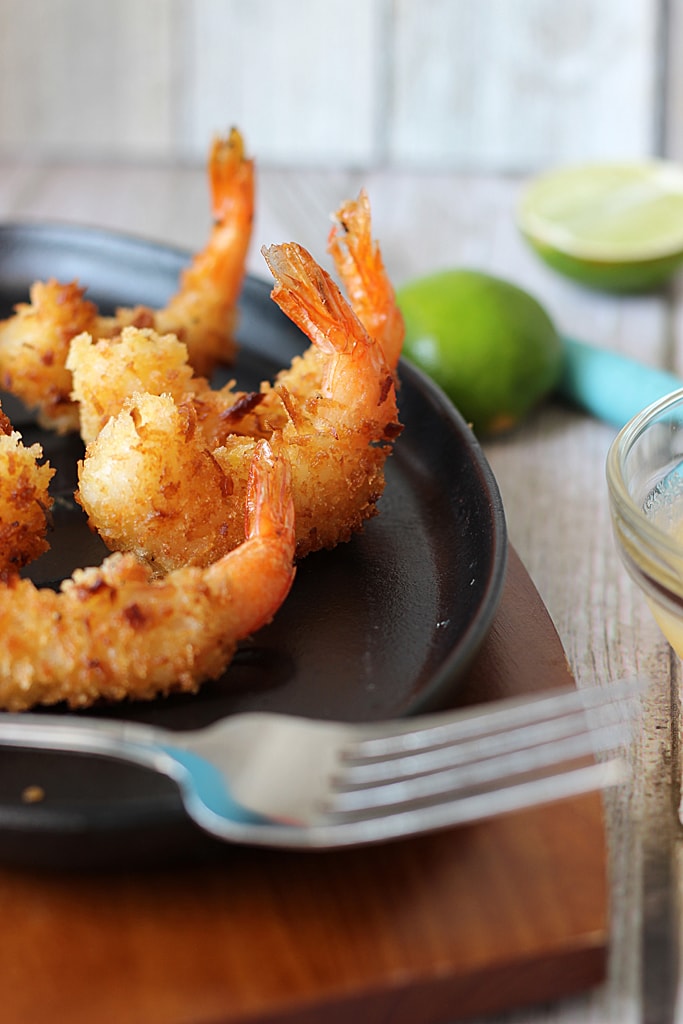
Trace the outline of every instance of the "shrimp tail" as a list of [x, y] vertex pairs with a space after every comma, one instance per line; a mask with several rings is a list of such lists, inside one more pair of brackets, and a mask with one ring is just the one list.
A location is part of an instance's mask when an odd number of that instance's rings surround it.
[[270, 296], [282, 310], [314, 343], [319, 350], [328, 354], [342, 352], [348, 348], [352, 337], [357, 334], [361, 325], [329, 274], [319, 265], [304, 247], [296, 243], [284, 243], [280, 245], [264, 246], [261, 251], [276, 282]]
[[[250, 467], [245, 514], [245, 542], [206, 569], [207, 581], [215, 593], [219, 606], [224, 584], [239, 593], [239, 602], [233, 605], [233, 629], [242, 637], [249, 635], [268, 623], [287, 597], [296, 573], [294, 562], [296, 545], [294, 504], [290, 465], [283, 451], [276, 453], [270, 441], [262, 440], [257, 443]], [[235, 570], [239, 581], [239, 588], [234, 587]]]
[[209, 175], [212, 203], [212, 211], [215, 222], [225, 222], [230, 216], [237, 199], [253, 211], [254, 175], [254, 161], [247, 158], [243, 137], [237, 128], [233, 127], [227, 137], [218, 136], [213, 140], [209, 157]]
[[271, 442], [259, 441], [250, 469], [245, 512], [245, 535], [247, 539], [255, 537], [280, 541], [288, 545], [293, 542], [295, 524], [292, 491], [291, 469], [282, 448], [281, 436], [275, 434]]
[[182, 274], [179, 290], [164, 309], [157, 312], [156, 328], [159, 333], [175, 333], [187, 346], [191, 363], [199, 374], [207, 376], [221, 363], [231, 363], [236, 351], [237, 305], [244, 278], [253, 222], [255, 181], [254, 161], [246, 158], [243, 140], [239, 131], [234, 127], [226, 137], [216, 137], [211, 148], [208, 171], [211, 191], [214, 224], [208, 244], [200, 251]]
[[385, 359], [382, 347], [368, 333], [329, 274], [319, 266], [307, 250], [295, 242], [262, 248], [262, 252], [276, 282], [270, 296], [286, 314], [310, 339], [319, 351], [329, 355], [323, 371], [322, 390], [326, 397], [336, 396], [341, 404], [352, 405], [367, 418], [376, 419], [372, 406], [383, 406], [388, 398], [395, 404], [395, 381]]
[[405, 332], [403, 317], [396, 301], [394, 289], [386, 272], [379, 243], [372, 238], [370, 203], [366, 190], [361, 190], [357, 199], [345, 202], [336, 213], [337, 223], [331, 228], [328, 238], [328, 249], [354, 310], [370, 335], [382, 345], [388, 365], [395, 369], [401, 353]]

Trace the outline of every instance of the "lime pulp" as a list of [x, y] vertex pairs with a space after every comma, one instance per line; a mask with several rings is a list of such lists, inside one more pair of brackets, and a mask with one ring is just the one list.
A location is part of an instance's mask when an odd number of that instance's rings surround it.
[[592, 164], [561, 169], [538, 177], [526, 188], [518, 208], [518, 224], [524, 236], [540, 256], [555, 269], [588, 285], [626, 291], [635, 291], [659, 285], [676, 271], [683, 261], [683, 169], [666, 161]]

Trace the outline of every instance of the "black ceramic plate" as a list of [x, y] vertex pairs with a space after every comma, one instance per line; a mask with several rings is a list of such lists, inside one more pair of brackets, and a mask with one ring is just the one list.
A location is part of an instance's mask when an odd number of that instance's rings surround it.
[[[243, 645], [222, 679], [205, 685], [198, 695], [95, 709], [94, 714], [152, 722], [174, 729], [195, 727], [234, 712], [263, 709], [354, 721], [403, 716], [456, 702], [459, 679], [485, 636], [495, 612], [504, 577], [506, 538], [503, 510], [495, 480], [470, 429], [439, 390], [409, 365], [401, 364], [400, 415], [405, 428], [387, 465], [387, 485], [378, 516], [348, 544], [310, 556], [300, 564], [293, 591], [272, 623]], [[164, 859], [200, 844], [200, 834], [186, 818], [173, 785], [140, 768], [126, 768], [105, 760], [7, 750], [0, 752], [0, 858], [19, 861], [80, 864], [106, 860]], [[52, 276], [64, 281], [78, 278], [103, 310], [140, 303], [161, 307], [177, 286], [179, 272], [190, 257], [184, 252], [108, 232], [54, 225], [8, 225], [0, 228], [0, 316], [7, 316], [15, 303], [26, 299], [30, 282]], [[56, 527], [50, 552], [31, 566], [28, 573], [38, 584], [55, 585], [78, 565], [98, 564], [105, 553], [72, 500], [81, 442], [40, 432], [21, 409], [5, 399], [5, 407], [28, 443], [39, 440], [56, 471]], [[243, 388], [256, 387], [308, 344], [270, 299], [268, 282], [248, 278], [242, 295], [239, 361], [231, 372]], [[23, 803], [21, 794], [29, 784], [41, 786], [46, 796], [40, 803]]]

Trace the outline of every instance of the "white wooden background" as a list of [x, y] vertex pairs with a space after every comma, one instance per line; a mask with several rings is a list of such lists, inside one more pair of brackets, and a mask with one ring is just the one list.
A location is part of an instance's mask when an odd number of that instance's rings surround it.
[[0, 158], [127, 160], [198, 163], [204, 159], [208, 137], [232, 124], [238, 124], [261, 165], [367, 168], [402, 167], [527, 173], [555, 162], [666, 153], [678, 157], [683, 153], [683, 84], [677, 42], [683, 31], [683, 0], [296, 0], [287, 4], [278, 0], [0, 0]]

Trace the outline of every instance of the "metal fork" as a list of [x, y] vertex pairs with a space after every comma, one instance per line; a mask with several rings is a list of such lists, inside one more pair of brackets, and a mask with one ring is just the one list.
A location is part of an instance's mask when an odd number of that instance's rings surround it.
[[43, 714], [0, 715], [0, 745], [84, 753], [136, 763], [157, 770], [177, 782], [187, 812], [202, 829], [227, 841], [292, 848], [329, 848], [378, 842], [466, 823], [621, 783], [628, 776], [624, 752], [637, 704], [637, 685], [621, 683], [591, 689], [559, 691], [520, 700], [507, 700], [463, 710], [376, 724], [343, 724], [268, 713], [239, 714], [194, 731], [174, 732], [129, 722]]

